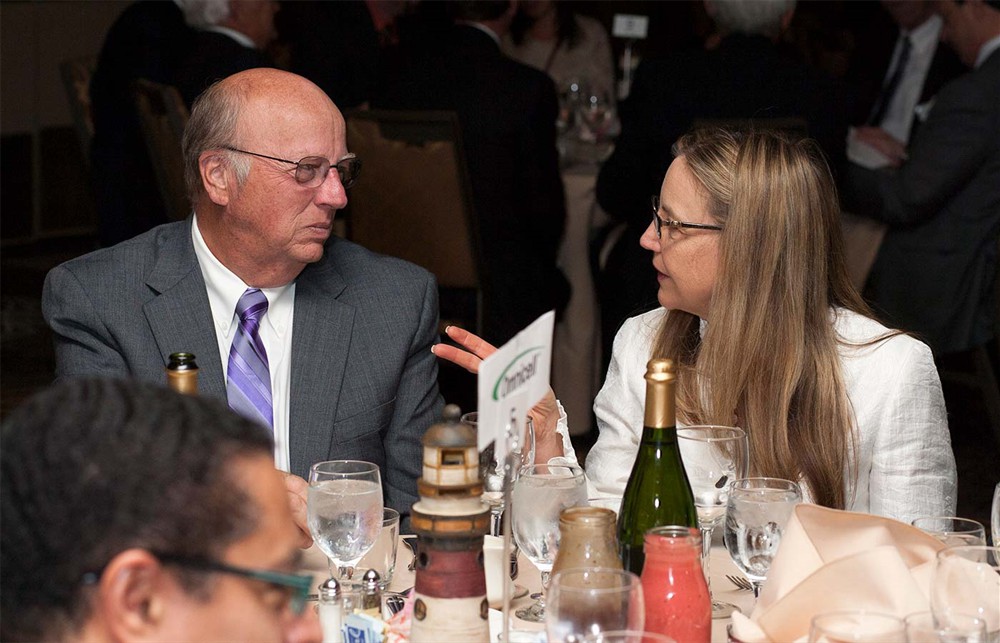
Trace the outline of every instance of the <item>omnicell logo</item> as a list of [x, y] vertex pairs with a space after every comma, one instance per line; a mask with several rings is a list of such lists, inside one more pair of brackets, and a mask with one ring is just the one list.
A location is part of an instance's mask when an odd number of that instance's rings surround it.
[[538, 371], [538, 363], [543, 346], [539, 346], [528, 349], [514, 358], [509, 365], [505, 368], [494, 386], [492, 396], [493, 400], [499, 400], [505, 398], [530, 382]]

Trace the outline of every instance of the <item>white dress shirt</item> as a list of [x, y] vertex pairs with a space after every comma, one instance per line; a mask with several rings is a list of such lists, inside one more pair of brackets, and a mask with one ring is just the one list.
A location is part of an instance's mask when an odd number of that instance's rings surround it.
[[902, 50], [903, 37], [909, 36], [912, 44], [910, 55], [897, 88], [886, 110], [885, 115], [880, 127], [894, 137], [904, 143], [908, 142], [916, 109], [928, 71], [939, 43], [939, 37], [943, 23], [941, 17], [935, 14], [918, 27], [908, 33], [901, 31], [884, 82], [891, 76], [895, 69]]
[[[282, 471], [288, 471], [290, 467], [289, 444], [289, 399], [291, 348], [294, 311], [295, 282], [280, 287], [260, 289], [268, 300], [268, 308], [258, 331], [267, 354], [272, 395], [273, 423], [275, 446], [275, 466]], [[230, 349], [239, 321], [236, 315], [237, 302], [249, 286], [219, 261], [212, 253], [202, 238], [196, 215], [192, 227], [192, 238], [195, 252], [206, 286], [218, 343], [223, 372], [228, 380], [228, 365]]]
[[[845, 505], [848, 510], [886, 516], [908, 522], [919, 516], [953, 516], [956, 505], [956, 472], [941, 385], [929, 347], [907, 335], [898, 335], [871, 346], [851, 346], [883, 335], [887, 329], [873, 320], [845, 310], [836, 311], [835, 329], [844, 341], [851, 343], [840, 347], [843, 380], [855, 418], [855, 441], [857, 474], [856, 485], [848, 474]], [[622, 496], [634, 462], [643, 426], [646, 366], [656, 334], [666, 312], [661, 308], [627, 320], [617, 335], [606, 380], [593, 405], [601, 434], [587, 457], [586, 471], [593, 496]], [[557, 430], [562, 434], [567, 460], [575, 460], [564, 415]], [[805, 502], [811, 502], [810, 488], [802, 480]]]

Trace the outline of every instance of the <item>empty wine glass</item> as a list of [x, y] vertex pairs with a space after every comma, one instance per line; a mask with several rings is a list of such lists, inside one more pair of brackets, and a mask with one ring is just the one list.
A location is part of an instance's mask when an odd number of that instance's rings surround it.
[[[677, 428], [678, 444], [686, 472], [692, 488], [702, 539], [702, 562], [710, 593], [710, 556], [712, 533], [725, 515], [731, 483], [735, 480], [745, 478], [748, 470], [748, 443], [746, 434], [741, 428], [709, 425]], [[739, 609], [735, 605], [712, 600], [712, 618], [726, 618]]]
[[908, 615], [904, 620], [906, 639], [907, 643], [987, 643], [986, 625], [982, 619], [970, 615], [953, 613], [949, 615], [946, 621], [937, 620], [929, 610]]
[[383, 500], [379, 469], [374, 463], [352, 460], [337, 460], [316, 463], [310, 468], [308, 496], [308, 525], [314, 540], [330, 561], [330, 571], [333, 576], [333, 565], [337, 566], [342, 581], [350, 581], [356, 564], [375, 543], [383, 524]]
[[796, 504], [802, 501], [802, 492], [797, 484], [787, 480], [772, 478], [747, 478], [733, 482], [726, 510], [724, 540], [731, 557], [751, 582], [755, 597], [759, 597], [760, 589], [766, 578], [772, 561], [779, 547], [784, 529]]
[[951, 546], [938, 552], [934, 576], [930, 590], [930, 606], [936, 620], [947, 623], [952, 614], [967, 614], [985, 620], [989, 641], [1000, 642], [1000, 547], [970, 546]]
[[599, 144], [609, 140], [612, 135], [616, 116], [614, 102], [608, 90], [600, 87], [591, 87], [589, 92], [583, 95], [581, 101], [576, 110], [577, 121], [579, 126], [578, 133], [579, 139], [584, 142]]
[[985, 529], [982, 524], [974, 520], [955, 517], [923, 517], [912, 520], [912, 525], [934, 536], [948, 546], [961, 545], [986, 545]]
[[523, 468], [514, 482], [512, 496], [512, 534], [518, 546], [541, 573], [542, 589], [535, 604], [515, 612], [519, 618], [532, 622], [544, 622], [545, 612], [545, 595], [549, 582], [549, 576], [557, 554], [560, 536], [559, 517], [562, 510], [570, 507], [587, 505], [586, 481], [583, 470], [579, 466], [563, 465], [530, 465]]
[[995, 547], [1000, 547], [1000, 483], [997, 483], [993, 497], [991, 515], [991, 535], [994, 548]]
[[[505, 480], [505, 470], [504, 463], [496, 460], [494, 444], [492, 442], [480, 453], [479, 464], [480, 477], [483, 482], [483, 490], [482, 499], [489, 505], [491, 513], [490, 535], [500, 536], [502, 531], [502, 516], [505, 505], [504, 500], [503, 488]], [[529, 416], [526, 420], [524, 440], [525, 444], [514, 452], [520, 454], [520, 466], [526, 466], [534, 463], [535, 450], [535, 442], [533, 421]], [[461, 422], [470, 426], [478, 431], [478, 412], [470, 412], [461, 416]]]
[[550, 643], [567, 643], [579, 641], [586, 636], [610, 630], [642, 630], [645, 624], [643, 592], [639, 577], [633, 573], [617, 569], [597, 567], [585, 569], [567, 569], [554, 574], [548, 591], [545, 620], [547, 637]]

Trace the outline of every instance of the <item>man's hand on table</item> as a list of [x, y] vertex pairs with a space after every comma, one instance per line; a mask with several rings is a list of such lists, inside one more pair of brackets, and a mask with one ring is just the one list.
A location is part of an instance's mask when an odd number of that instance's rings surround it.
[[311, 547], [313, 542], [308, 525], [307, 494], [308, 490], [308, 483], [302, 478], [292, 474], [282, 472], [293, 517], [301, 535], [298, 546], [303, 549]]

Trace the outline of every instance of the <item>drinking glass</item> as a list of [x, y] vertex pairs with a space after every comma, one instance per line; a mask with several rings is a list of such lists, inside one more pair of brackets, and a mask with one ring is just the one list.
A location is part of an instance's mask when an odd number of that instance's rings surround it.
[[400, 518], [399, 512], [386, 506], [383, 510], [383, 518], [380, 531], [375, 543], [357, 564], [358, 569], [362, 570], [373, 569], [379, 573], [380, 579], [380, 588], [384, 591], [389, 585], [393, 578], [396, 564]]
[[998, 483], [995, 488], [992, 504], [991, 519], [991, 532], [992, 542], [994, 547], [1000, 547], [1000, 483]]
[[615, 122], [615, 110], [614, 103], [608, 90], [596, 86], [588, 88], [576, 109], [576, 116], [579, 127], [578, 136], [581, 141], [599, 144], [608, 140], [612, 136]]
[[607, 497], [588, 498], [587, 504], [592, 507], [604, 508], [609, 509], [615, 512], [616, 520], [620, 511], [622, 500], [622, 496], [609, 496]]
[[985, 529], [982, 524], [974, 520], [955, 517], [923, 517], [912, 520], [912, 525], [934, 536], [948, 546], [961, 545], [986, 545]]
[[579, 568], [563, 570], [553, 575], [548, 592], [545, 618], [548, 643], [574, 643], [587, 636], [610, 630], [642, 630], [644, 626], [644, 605], [642, 587], [638, 576], [627, 571], [599, 567], [585, 569]]
[[563, 465], [530, 465], [523, 468], [514, 483], [512, 495], [512, 534], [517, 545], [541, 573], [542, 589], [535, 604], [515, 612], [519, 618], [532, 622], [544, 622], [545, 612], [545, 595], [549, 582], [549, 576], [557, 554], [560, 539], [559, 516], [562, 510], [570, 507], [587, 505], [586, 483], [583, 470], [579, 466]]
[[802, 501], [802, 492], [797, 484], [787, 480], [772, 478], [745, 478], [734, 482], [727, 502], [724, 535], [724, 541], [732, 559], [752, 583], [755, 598], [759, 596], [760, 588], [766, 579], [769, 568], [781, 542], [782, 534], [795, 505]]
[[906, 639], [907, 643], [986, 643], [987, 639], [985, 622], [981, 619], [970, 615], [951, 613], [946, 621], [940, 621], [934, 618], [932, 612], [924, 611], [908, 615], [904, 620]]
[[839, 611], [820, 614], [812, 619], [808, 639], [809, 643], [898, 643], [905, 640], [903, 621], [895, 616], [859, 610], [860, 611]]
[[952, 614], [967, 614], [985, 620], [989, 641], [1000, 642], [1000, 548], [994, 547], [966, 545], [949, 547], [938, 552], [933, 580], [930, 589], [930, 606], [935, 619], [939, 622], [948, 622]]
[[[484, 490], [482, 498], [489, 505], [491, 513], [490, 530], [490, 535], [500, 536], [502, 531], [502, 516], [504, 508], [503, 486], [505, 481], [505, 472], [504, 463], [498, 461], [495, 457], [494, 443], [490, 443], [480, 454], [479, 464], [480, 474]], [[528, 417], [526, 422], [524, 446], [514, 452], [521, 454], [520, 465], [524, 466], [534, 464], [535, 445], [533, 421]], [[478, 412], [465, 413], [461, 418], [461, 422], [470, 426], [478, 431]]]
[[[748, 470], [748, 442], [746, 434], [742, 429], [734, 427], [703, 425], [677, 429], [678, 442], [685, 470], [692, 488], [702, 539], [702, 564], [711, 595], [710, 572], [710, 555], [712, 534], [725, 515], [731, 483], [735, 480], [745, 478]], [[734, 605], [712, 599], [712, 618], [726, 618], [739, 609]]]
[[314, 540], [330, 561], [330, 571], [333, 576], [333, 565], [337, 566], [342, 584], [352, 579], [355, 566], [374, 544], [382, 527], [383, 517], [383, 501], [379, 469], [374, 463], [352, 460], [337, 460], [316, 463], [310, 468], [308, 496], [308, 524]]

